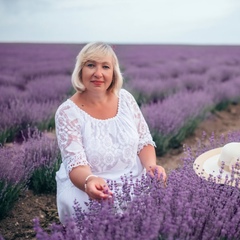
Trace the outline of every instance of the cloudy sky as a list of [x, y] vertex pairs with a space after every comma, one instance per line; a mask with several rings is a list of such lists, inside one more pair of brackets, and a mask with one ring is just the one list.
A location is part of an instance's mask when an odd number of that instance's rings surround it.
[[172, 44], [221, 44], [240, 45], [240, 0], [0, 0], [0, 42], [37, 42], [70, 43], [83, 43], [91, 41], [105, 41], [109, 43], [147, 43]]

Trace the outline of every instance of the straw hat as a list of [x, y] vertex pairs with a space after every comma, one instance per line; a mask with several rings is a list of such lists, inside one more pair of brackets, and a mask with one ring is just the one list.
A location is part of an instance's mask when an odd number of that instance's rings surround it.
[[[196, 173], [201, 177], [208, 179], [211, 175], [211, 177], [216, 178], [216, 183], [224, 184], [224, 183], [235, 186], [236, 184], [236, 179], [238, 179], [238, 184], [240, 184], [240, 142], [230, 142], [222, 147], [213, 149], [206, 152], [201, 155], [195, 159], [193, 167]], [[229, 180], [234, 179], [234, 182]]]

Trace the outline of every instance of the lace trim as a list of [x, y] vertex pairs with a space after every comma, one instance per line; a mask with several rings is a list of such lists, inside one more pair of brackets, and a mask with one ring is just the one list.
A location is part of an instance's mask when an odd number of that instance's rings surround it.
[[142, 149], [146, 146], [151, 145], [154, 147], [156, 147], [156, 145], [154, 141], [150, 140], [148, 141], [146, 143], [146, 141], [142, 143], [139, 143], [138, 148], [137, 154], [139, 154]]
[[68, 173], [72, 171], [73, 168], [80, 166], [82, 166], [86, 165], [90, 166], [89, 162], [84, 158], [83, 154], [79, 153], [78, 155], [72, 156], [67, 159], [66, 158], [67, 163], [65, 167], [67, 169]]

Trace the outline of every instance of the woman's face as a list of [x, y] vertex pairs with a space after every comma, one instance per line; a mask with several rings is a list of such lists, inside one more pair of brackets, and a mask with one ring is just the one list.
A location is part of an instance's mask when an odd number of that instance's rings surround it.
[[82, 69], [82, 81], [87, 91], [105, 91], [108, 89], [112, 82], [113, 78], [113, 66], [112, 57], [110, 56], [103, 56], [105, 57], [97, 58], [97, 60], [88, 60], [84, 65]]

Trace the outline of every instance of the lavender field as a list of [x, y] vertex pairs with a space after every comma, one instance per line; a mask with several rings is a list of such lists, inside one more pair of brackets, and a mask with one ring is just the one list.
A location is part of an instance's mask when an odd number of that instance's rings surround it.
[[[75, 57], [83, 45], [53, 44], [2, 44], [0, 46], [0, 110], [1, 114], [0, 129], [0, 197], [0, 219], [4, 218], [17, 200], [20, 193], [27, 188], [31, 189], [36, 193], [52, 193], [56, 192], [55, 175], [61, 160], [54, 133], [54, 114], [59, 104], [67, 98], [73, 91], [70, 80], [71, 75], [75, 62]], [[157, 146], [157, 153], [160, 157], [169, 150], [180, 146], [183, 140], [193, 132], [200, 122], [215, 111], [224, 109], [231, 103], [240, 103], [240, 46], [187, 46], [165, 45], [113, 45], [118, 56], [125, 81], [123, 86], [134, 95], [148, 123], [155, 142]], [[131, 203], [123, 216], [116, 215], [111, 206], [93, 206], [93, 215], [86, 216], [88, 224], [82, 225], [82, 216], [76, 222], [70, 221], [68, 228], [74, 230], [75, 236], [83, 236], [88, 239], [86, 235], [90, 228], [105, 233], [96, 239], [113, 239], [114, 233], [121, 239], [124, 237], [121, 229], [126, 229], [130, 222], [134, 222], [133, 227], [128, 227], [127, 236], [132, 239], [146, 239], [143, 229], [154, 229], [150, 239], [233, 239], [238, 239], [240, 235], [240, 198], [238, 189], [227, 186], [219, 186], [213, 183], [208, 184], [196, 176], [191, 167], [194, 157], [189, 154], [189, 158], [185, 161], [185, 165], [182, 169], [170, 172], [168, 188], [151, 185], [148, 191], [140, 193], [149, 180], [145, 179], [135, 187], [145, 205], [138, 201]], [[36, 221], [36, 231], [39, 239], [73, 239], [69, 231], [64, 235], [62, 228], [55, 228], [51, 237], [43, 232]], [[224, 141], [240, 141], [240, 133], [236, 133]], [[96, 222], [94, 226], [89, 222], [95, 222], [99, 215], [104, 216], [102, 220], [103, 224]], [[235, 207], [229, 213], [226, 209], [231, 206], [230, 200], [234, 202]], [[222, 223], [222, 218], [231, 219], [228, 225]], [[224, 143], [217, 140], [213, 143], [217, 146]], [[202, 189], [195, 197], [193, 193], [197, 189]], [[215, 231], [210, 231], [215, 222], [217, 227]], [[212, 204], [218, 199], [216, 209]], [[110, 215], [106, 217], [105, 211], [111, 211]], [[144, 219], [137, 212], [145, 213]], [[199, 229], [199, 218], [203, 227]], [[204, 151], [203, 147], [199, 149], [199, 154]], [[154, 215], [154, 223], [152, 223], [151, 215]], [[198, 211], [201, 202], [203, 209]], [[91, 236], [96, 236], [94, 230]], [[147, 213], [146, 208], [152, 209]], [[212, 194], [206, 195], [206, 191]]]

